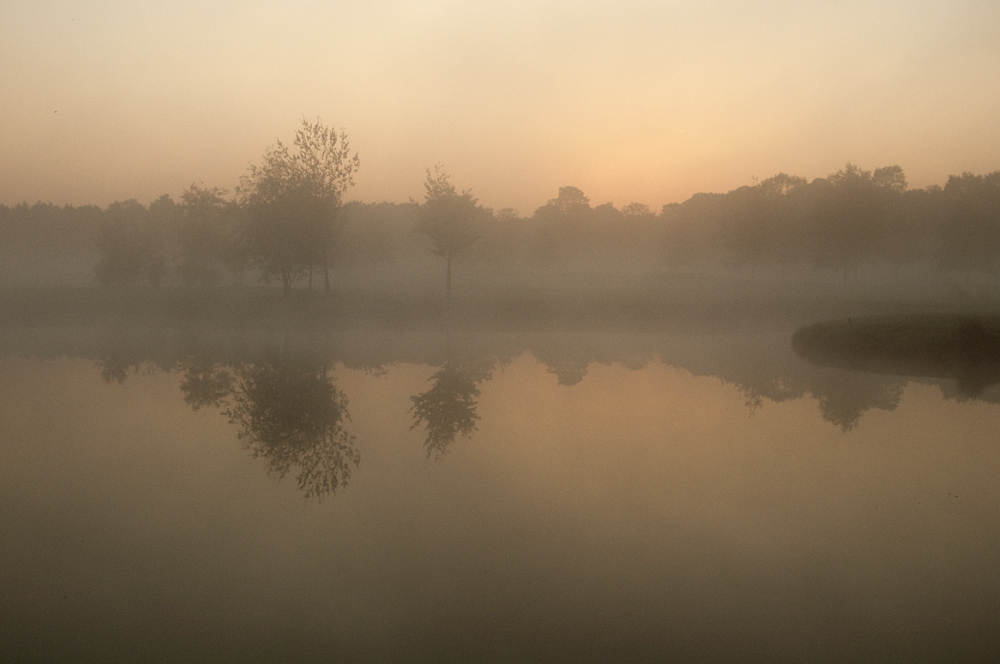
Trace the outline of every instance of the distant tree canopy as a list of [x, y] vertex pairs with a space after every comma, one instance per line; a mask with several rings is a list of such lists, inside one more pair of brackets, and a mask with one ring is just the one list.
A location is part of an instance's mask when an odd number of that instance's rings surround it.
[[849, 163], [843, 170], [811, 182], [784, 174], [723, 194], [697, 194], [683, 203], [664, 206], [659, 219], [666, 231], [668, 259], [678, 262], [719, 262], [754, 267], [760, 265], [806, 265], [855, 277], [862, 265], [886, 265], [897, 273], [905, 266], [918, 263], [964, 274], [995, 271], [1000, 261], [1000, 214], [994, 201], [1000, 174], [976, 175], [952, 176], [945, 188], [908, 189], [905, 174], [898, 165], [867, 171]]
[[148, 209], [133, 199], [111, 204], [106, 211], [100, 226], [97, 241], [101, 256], [95, 271], [99, 285], [127, 284], [144, 281], [158, 287], [165, 273], [166, 263], [164, 247], [163, 227], [171, 222], [174, 210], [172, 200], [165, 196], [159, 199]]
[[222, 270], [231, 263], [235, 230], [234, 226], [235, 208], [223, 198], [224, 192], [216, 188], [207, 189], [193, 184], [182, 193], [182, 204], [183, 216], [177, 230], [178, 274], [185, 284], [202, 286], [218, 284], [222, 279]]
[[247, 255], [265, 279], [279, 278], [287, 295], [294, 280], [318, 267], [323, 270], [326, 291], [329, 292], [329, 258], [336, 233], [335, 225], [344, 192], [353, 184], [353, 176], [360, 164], [357, 154], [351, 154], [346, 134], [321, 123], [304, 120], [294, 139], [294, 151], [279, 141], [267, 148], [259, 165], [252, 165], [242, 179], [236, 195], [245, 213], [244, 229]]
[[433, 253], [445, 259], [446, 263], [446, 297], [450, 299], [451, 287], [452, 262], [455, 257], [475, 242], [479, 236], [479, 225], [486, 213], [479, 205], [469, 189], [459, 194], [447, 174], [439, 167], [435, 167], [433, 174], [428, 168], [425, 183], [425, 200], [417, 215], [415, 230], [428, 236], [431, 240]]
[[495, 212], [482, 208], [469, 191], [459, 192], [440, 169], [427, 172], [425, 201], [399, 204], [342, 202], [358, 164], [343, 135], [319, 123], [304, 121], [290, 148], [278, 141], [244, 177], [233, 201], [223, 191], [198, 185], [187, 187], [177, 204], [166, 194], [146, 206], [130, 199], [107, 206], [0, 205], [0, 284], [31, 283], [72, 278], [75, 284], [96, 278], [101, 285], [181, 283], [207, 287], [248, 271], [267, 280], [277, 279], [287, 293], [295, 281], [322, 271], [327, 289], [332, 264], [348, 269], [378, 264], [381, 269], [412, 264], [427, 257], [412, 230], [427, 236], [433, 252], [446, 261], [446, 292], [450, 294], [451, 263], [456, 256], [529, 271], [557, 263], [597, 269], [604, 264], [697, 270], [734, 269], [753, 278], [765, 271], [812, 270], [849, 280], [878, 272], [900, 278], [902, 273], [933, 272], [961, 279], [997, 274], [1000, 265], [1000, 173], [952, 175], [944, 185], [909, 190], [904, 170], [896, 165], [867, 170], [851, 164], [828, 176], [810, 181], [784, 173], [723, 193], [698, 193], [682, 203], [666, 204], [657, 214], [641, 203], [593, 205], [577, 186], [560, 187], [556, 196], [524, 218], [510, 208]]
[[939, 248], [939, 257], [942, 267], [962, 273], [967, 280], [970, 273], [975, 271], [994, 272], [1000, 262], [1000, 171], [984, 176], [979, 176], [968, 173], [950, 177], [940, 194], [943, 198], [944, 220]]
[[536, 209], [533, 215], [536, 231], [533, 243], [533, 253], [536, 258], [546, 262], [573, 257], [577, 254], [585, 237], [592, 229], [594, 210], [590, 207], [589, 200], [579, 188], [571, 186], [559, 187], [557, 198], [549, 200], [546, 204]]

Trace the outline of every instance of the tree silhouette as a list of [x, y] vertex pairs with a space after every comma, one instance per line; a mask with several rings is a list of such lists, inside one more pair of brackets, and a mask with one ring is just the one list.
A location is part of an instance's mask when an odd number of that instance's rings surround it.
[[830, 176], [827, 180], [814, 182], [812, 189], [818, 189], [814, 214], [814, 257], [819, 264], [839, 271], [844, 280], [850, 272], [856, 277], [859, 264], [877, 254], [883, 240], [884, 226], [883, 202], [870, 172], [863, 170], [852, 164], [847, 164], [846, 168]]
[[942, 225], [939, 255], [942, 268], [962, 272], [967, 282], [971, 273], [976, 271], [987, 272], [995, 271], [1000, 261], [1000, 171], [984, 176], [979, 176], [967, 173], [949, 178], [943, 190], [945, 206], [945, 219]]
[[[151, 210], [131, 198], [125, 201], [112, 203], [107, 209], [100, 225], [97, 243], [101, 255], [95, 271], [100, 286], [147, 281], [154, 286], [159, 286], [165, 272], [165, 262], [161, 229], [151, 221]], [[169, 211], [165, 207], [173, 204], [168, 197], [161, 197], [155, 210], [162, 219]]]
[[353, 183], [353, 176], [360, 164], [357, 154], [351, 155], [346, 135], [318, 121], [314, 123], [304, 120], [294, 139], [294, 152], [280, 141], [266, 149], [260, 165], [252, 165], [237, 190], [237, 197], [246, 210], [245, 229], [246, 249], [251, 260], [261, 271], [265, 279], [278, 278], [283, 286], [283, 293], [287, 295], [295, 279], [319, 267], [323, 269], [326, 292], [329, 293], [329, 256], [343, 194]]
[[455, 256], [473, 244], [479, 236], [478, 226], [481, 218], [486, 213], [478, 205], [469, 189], [459, 194], [447, 174], [439, 166], [435, 166], [433, 174], [428, 168], [425, 184], [425, 201], [419, 210], [415, 226], [415, 230], [428, 236], [433, 244], [432, 250], [435, 255], [445, 258], [446, 264], [446, 298], [451, 300], [452, 262]]
[[533, 240], [533, 252], [538, 259], [548, 262], [556, 259], [573, 257], [591, 234], [595, 210], [590, 207], [589, 199], [579, 188], [572, 186], [559, 187], [557, 197], [549, 200], [546, 204], [536, 209], [532, 216], [535, 222], [535, 236]]
[[204, 188], [192, 183], [182, 194], [183, 217], [177, 228], [178, 272], [183, 282], [189, 285], [215, 285], [223, 278], [220, 269], [226, 262], [230, 252], [231, 239], [227, 222], [231, 216], [231, 207], [223, 197], [224, 192], [216, 188]]

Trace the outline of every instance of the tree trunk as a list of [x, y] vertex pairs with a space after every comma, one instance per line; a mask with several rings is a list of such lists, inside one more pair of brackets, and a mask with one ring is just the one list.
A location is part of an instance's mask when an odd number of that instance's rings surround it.
[[452, 258], [447, 256], [446, 261], [446, 299], [450, 301], [451, 295], [451, 268]]
[[282, 273], [283, 296], [286, 297], [289, 295], [291, 286], [291, 273]]
[[324, 283], [325, 289], [325, 294], [330, 295], [329, 263], [328, 251], [324, 249], [323, 260]]

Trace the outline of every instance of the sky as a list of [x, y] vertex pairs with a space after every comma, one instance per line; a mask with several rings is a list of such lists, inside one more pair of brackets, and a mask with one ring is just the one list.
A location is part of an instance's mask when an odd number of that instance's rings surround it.
[[656, 209], [699, 192], [724, 192], [783, 171], [812, 180], [854, 163], [866, 169], [899, 164], [913, 188], [944, 183], [950, 174], [1000, 170], [1000, 4], [992, 0], [745, 1], [465, 0], [206, 0], [138, 1], [1, 0], [0, 5], [0, 203], [106, 204], [131, 197], [147, 203], [165, 192], [176, 198], [192, 183], [232, 190], [241, 176], [277, 139], [288, 143], [304, 117], [344, 129], [362, 164], [347, 199], [372, 202], [422, 200], [425, 169], [440, 163], [460, 189], [470, 189], [485, 206], [528, 214], [569, 184], [584, 190], [593, 204], [641, 202]]

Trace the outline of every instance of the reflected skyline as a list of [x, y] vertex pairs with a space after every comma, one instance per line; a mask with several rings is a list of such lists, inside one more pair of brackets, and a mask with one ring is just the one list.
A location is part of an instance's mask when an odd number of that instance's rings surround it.
[[[372, 354], [363, 337], [292, 336], [293, 353], [313, 357], [329, 369], [339, 363], [378, 374], [399, 363], [425, 364], [433, 370], [428, 385], [412, 394], [409, 407], [413, 428], [425, 431], [424, 448], [429, 458], [442, 458], [457, 437], [472, 438], [480, 422], [478, 401], [482, 387], [492, 381], [495, 371], [528, 354], [540, 361], [560, 386], [571, 390], [585, 383], [592, 366], [616, 364], [635, 372], [656, 361], [699, 376], [714, 376], [738, 388], [751, 415], [773, 404], [814, 397], [821, 417], [845, 432], [855, 429], [869, 410], [894, 411], [908, 382], [934, 382], [946, 398], [998, 402], [995, 365], [984, 355], [920, 371], [912, 361], [874, 373], [856, 370], [871, 365], [872, 358], [854, 357], [816, 362], [814, 355], [793, 352], [792, 334], [749, 335], [729, 334], [717, 337], [646, 334], [639, 337], [584, 333], [509, 335], [457, 333], [448, 326], [440, 332], [426, 335], [390, 335], [394, 341]], [[238, 366], [252, 367], [266, 355], [266, 336], [240, 349], [230, 346], [211, 347], [228, 336], [212, 341], [194, 336], [172, 350], [160, 336], [156, 345], [145, 347], [135, 338], [95, 352], [103, 380], [122, 384], [128, 375], [145, 371], [181, 371], [183, 399], [195, 410], [208, 407], [225, 408], [238, 382]], [[993, 352], [982, 348], [969, 353]]]
[[943, 315], [849, 319], [845, 321], [815, 324], [798, 330], [793, 337], [793, 346], [799, 355], [817, 365], [835, 367], [855, 372], [917, 378], [935, 378], [953, 382], [955, 388], [941, 387], [944, 394], [955, 392], [959, 399], [993, 399], [988, 393], [1000, 382], [1000, 335], [995, 318]]

